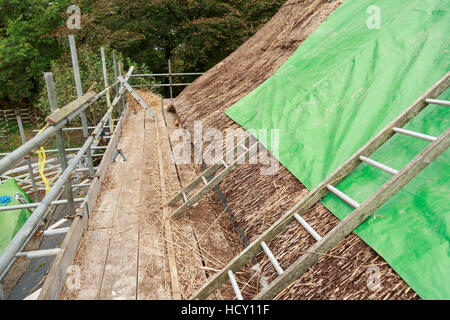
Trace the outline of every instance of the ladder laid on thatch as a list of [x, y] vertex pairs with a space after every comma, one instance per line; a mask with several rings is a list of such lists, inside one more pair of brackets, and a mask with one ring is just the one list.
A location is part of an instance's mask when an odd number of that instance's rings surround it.
[[[259, 142], [257, 141], [250, 146], [251, 136], [249, 134], [243, 139], [232, 149], [225, 154], [222, 159], [221, 159], [205, 170], [188, 185], [177, 194], [168, 204], [169, 206], [173, 206], [183, 198], [184, 203], [176, 210], [172, 213], [171, 218], [174, 219], [180, 218], [181, 214], [196, 204], [203, 196], [214, 188], [230, 174], [239, 164], [244, 163], [253, 155], [256, 153]], [[195, 195], [190, 198], [187, 197], [188, 193], [194, 190], [202, 181], [204, 185]], [[242, 154], [238, 155], [234, 161], [231, 164], [227, 165], [226, 160], [230, 158], [234, 158], [234, 155], [239, 149], [243, 150]], [[222, 169], [218, 174], [214, 176], [221, 167]]]
[[[274, 267], [278, 273], [278, 277], [262, 290], [254, 299], [272, 299], [303, 274], [324, 254], [335, 246], [368, 218], [380, 207], [441, 154], [447, 150], [450, 145], [450, 128], [438, 137], [434, 137], [402, 128], [418, 115], [421, 111], [431, 104], [446, 106], [450, 106], [450, 101], [435, 100], [450, 86], [449, 72], [447, 74], [394, 120], [389, 124], [309, 193], [307, 197], [296, 204], [220, 271], [208, 280], [204, 286], [193, 295], [191, 299], [205, 299], [215, 290], [229, 279], [232, 285], [237, 298], [242, 300], [242, 295], [233, 274], [235, 272], [244, 266], [262, 250], [266, 253]], [[301, 216], [329, 192], [333, 193], [354, 208], [352, 212], [327, 234], [323, 238], [315, 233], [311, 233], [317, 241], [314, 245], [288, 268], [283, 270], [271, 252], [267, 243], [279, 234], [296, 219], [300, 223]], [[392, 174], [391, 178], [366, 200], [361, 205], [334, 187], [363, 162]], [[402, 134], [432, 142], [402, 169], [398, 171], [368, 158], [395, 134]]]

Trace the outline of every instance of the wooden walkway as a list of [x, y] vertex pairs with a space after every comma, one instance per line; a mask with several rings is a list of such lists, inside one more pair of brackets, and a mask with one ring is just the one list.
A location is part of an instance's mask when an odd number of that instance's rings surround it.
[[[138, 111], [135, 115], [132, 110], [124, 128], [118, 146], [125, 154], [127, 161], [123, 161], [120, 155], [110, 165], [87, 230], [84, 235], [73, 264], [79, 267], [79, 272], [74, 274], [78, 279], [65, 287], [61, 295], [62, 299], [186, 299], [205, 282], [210, 273], [223, 267], [241, 248], [237, 235], [233, 235], [232, 224], [228, 227], [223, 225], [229, 219], [212, 195], [204, 199], [183, 218], [175, 222], [164, 218], [169, 216], [172, 209], [164, 205], [175, 194], [196, 175], [192, 165], [176, 166], [172, 160], [170, 134], [175, 129], [174, 116], [169, 113], [162, 115], [160, 105], [153, 95], [139, 92], [159, 118], [155, 122], [139, 107], [134, 106]], [[218, 297], [227, 297], [232, 293], [225, 290]]]

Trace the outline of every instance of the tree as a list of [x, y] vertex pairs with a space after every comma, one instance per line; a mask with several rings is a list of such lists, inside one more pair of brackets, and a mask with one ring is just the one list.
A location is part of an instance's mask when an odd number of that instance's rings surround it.
[[[252, 35], [273, 15], [286, 0], [94, 0], [26, 0], [0, 0], [0, 101], [0, 105], [9, 105], [13, 107], [35, 103], [38, 94], [44, 86], [42, 73], [49, 70], [54, 63], [64, 62], [68, 51], [67, 34], [75, 31], [78, 46], [84, 46], [94, 52], [98, 52], [100, 46], [110, 47], [130, 58], [139, 65], [144, 64], [150, 67], [152, 72], [167, 72], [167, 59], [171, 59], [174, 72], [205, 71], [221, 61]], [[66, 10], [70, 3], [81, 7], [82, 22], [80, 31], [68, 30], [65, 25], [67, 17]], [[177, 79], [185, 83], [193, 78]]]
[[60, 40], [58, 36], [58, 29], [65, 23], [64, 16], [68, 1], [64, 0], [53, 2], [34, 0], [1, 0], [0, 5], [0, 78], [1, 82], [0, 91], [0, 103], [14, 106], [30, 104], [42, 85], [43, 81], [42, 74], [50, 65], [51, 61], [59, 57], [62, 51]]
[[[52, 72], [55, 84], [58, 106], [61, 107], [69, 103], [77, 98], [74, 76], [71, 57], [69, 53], [63, 55], [57, 60], [53, 61], [47, 71]], [[77, 49], [82, 87], [83, 93], [95, 82], [97, 83], [93, 90], [100, 93], [104, 88], [104, 82], [102, 70], [102, 63], [100, 57], [100, 50], [94, 51], [89, 47], [85, 45], [81, 45]], [[87, 109], [87, 118], [91, 125], [96, 125], [106, 111], [107, 106], [105, 98], [101, 98], [94, 105]], [[50, 110], [47, 91], [45, 85], [40, 91], [35, 106], [39, 116], [43, 120], [49, 114]], [[108, 84], [114, 83], [113, 62], [113, 54], [107, 47], [105, 52], [107, 71], [108, 69]], [[130, 65], [137, 65], [128, 58], [123, 58], [121, 53], [116, 52], [117, 61], [123, 61]], [[139, 78], [139, 82], [134, 81], [135, 84], [148, 84], [154, 80], [150, 78]], [[149, 72], [149, 68], [144, 64], [137, 66], [143, 72]], [[110, 92], [111, 102], [117, 93], [115, 88], [111, 88]], [[79, 118], [72, 120], [72, 124], [79, 124]]]
[[228, 1], [212, 0], [100, 0], [90, 7], [90, 11], [86, 17], [87, 27], [82, 29], [83, 38], [92, 43], [107, 43], [112, 47], [138, 62], [147, 64], [155, 72], [167, 72], [167, 59], [171, 58], [173, 67], [176, 72], [205, 71], [222, 60], [256, 32], [256, 30], [276, 13], [285, 0], [234, 0]]

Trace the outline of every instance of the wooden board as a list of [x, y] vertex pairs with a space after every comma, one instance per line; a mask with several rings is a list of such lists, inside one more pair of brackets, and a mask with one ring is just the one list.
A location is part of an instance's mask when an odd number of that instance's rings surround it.
[[[72, 274], [75, 276], [79, 276], [79, 282], [77, 286], [66, 286], [66, 293], [63, 295], [64, 299], [90, 300], [98, 298], [102, 280], [111, 234], [111, 228], [106, 228], [102, 229], [86, 230], [80, 250], [83, 254], [82, 259], [83, 263], [77, 264], [75, 265], [79, 267], [79, 274]], [[95, 248], [95, 250], [87, 250], [87, 248]]]
[[103, 299], [112, 300], [112, 299], [125, 300], [136, 299], [137, 260], [138, 256], [138, 252], [137, 248], [138, 242], [138, 226], [137, 223], [121, 227], [117, 226], [113, 227], [113, 232], [109, 246], [104, 272], [99, 299]]
[[53, 112], [48, 116], [46, 117], [45, 121], [52, 125], [54, 125], [58, 123], [66, 118], [71, 114], [73, 113], [95, 96], [97, 95], [97, 93], [93, 91], [89, 91], [91, 92], [88, 92], [84, 95], [71, 102], [62, 108], [60, 108]]
[[158, 158], [155, 121], [151, 120], [146, 114], [144, 137], [144, 156], [142, 165], [146, 168], [142, 171], [140, 204], [142, 209], [139, 218], [140, 233], [139, 242], [138, 299], [171, 299], [169, 274], [168, 267], [166, 269], [164, 235], [161, 212], [161, 194], [160, 175], [158, 163]]
[[[84, 239], [74, 259], [75, 250], [69, 264], [78, 265], [83, 271], [81, 277], [81, 288], [73, 290], [64, 289], [61, 299], [186, 299], [207, 279], [202, 256], [206, 254], [211, 261], [213, 253], [209, 251], [202, 253], [199, 248], [198, 235], [203, 247], [209, 247], [208, 241], [216, 241], [213, 248], [222, 247], [222, 253], [230, 248], [215, 218], [207, 209], [210, 205], [206, 197], [198, 206], [191, 209], [193, 214], [198, 215], [197, 220], [192, 221], [184, 217], [175, 222], [166, 219], [170, 214], [172, 209], [166, 206], [167, 200], [183, 188], [179, 179], [190, 180], [195, 173], [192, 168], [185, 168], [185, 173], [190, 172], [190, 178], [180, 178], [177, 165], [173, 162], [169, 132], [161, 113], [160, 105], [156, 106], [147, 102], [158, 115], [158, 121], [152, 120], [145, 111], [139, 108], [137, 114], [132, 113], [122, 129], [122, 135], [116, 147], [122, 149], [128, 160], [123, 161], [120, 155], [106, 167], [98, 171], [98, 177], [94, 178], [95, 188], [94, 198], [89, 193], [88, 206], [92, 212]], [[221, 258], [225, 260], [216, 265], [207, 261], [207, 267], [218, 268], [234, 254], [228, 254]], [[111, 161], [115, 148], [107, 155]], [[198, 214], [197, 210], [201, 210], [203, 214]], [[66, 275], [61, 274], [61, 280]]]
[[[128, 125], [118, 146], [124, 153], [127, 160], [122, 162], [125, 166], [121, 179], [117, 205], [114, 217], [113, 233], [111, 238], [100, 295], [99, 299], [137, 299], [137, 293], [138, 251], [139, 229], [138, 225], [141, 173], [142, 167], [144, 132], [144, 113], [138, 113]], [[119, 154], [117, 161], [123, 161]]]
[[[168, 194], [167, 193], [168, 189], [173, 188], [177, 185], [172, 172], [166, 171], [164, 170], [165, 165], [172, 169], [172, 166], [165, 161], [164, 157], [168, 150], [162, 148], [165, 144], [164, 136], [161, 131], [165, 126], [162, 117], [158, 117], [155, 124], [157, 128], [156, 133], [159, 169], [160, 171], [161, 195], [161, 200], [163, 212], [162, 216], [164, 229], [164, 234], [166, 241], [166, 245], [168, 257], [167, 256], [170, 273], [171, 285], [173, 299], [181, 300], [181, 291], [179, 282], [174, 250], [174, 243], [171, 224], [168, 218], [168, 208], [163, 204], [167, 203]], [[166, 179], [169, 179], [169, 183], [168, 188], [166, 187]]]
[[71, 265], [77, 251], [82, 236], [87, 226], [89, 217], [82, 212], [93, 209], [108, 167], [122, 131], [122, 128], [126, 120], [126, 116], [121, 116], [115, 131], [109, 143], [99, 167], [90, 187], [87, 193], [86, 202], [82, 204], [77, 211], [82, 216], [76, 216], [72, 224], [69, 232], [65, 238], [61, 246], [62, 251], [57, 255], [44, 282], [43, 286], [38, 298], [41, 300], [58, 299], [63, 289], [67, 274], [66, 275], [67, 268]]

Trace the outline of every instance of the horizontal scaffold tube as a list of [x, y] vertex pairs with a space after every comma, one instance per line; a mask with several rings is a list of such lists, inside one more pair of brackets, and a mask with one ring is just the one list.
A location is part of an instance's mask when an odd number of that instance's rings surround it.
[[163, 76], [181, 76], [198, 75], [202, 75], [205, 73], [199, 72], [194, 72], [192, 73], [169, 73], [151, 74], [135, 74], [130, 76], [133, 77], [146, 77]]
[[[97, 126], [92, 135], [87, 138], [80, 150], [73, 159], [69, 162], [67, 167], [53, 186], [21, 228], [16, 234], [1, 254], [0, 257], [0, 274], [2, 274], [8, 267], [11, 261], [21, 249], [22, 245], [40, 222], [53, 200], [55, 200], [61, 190], [64, 186], [66, 181], [81, 159], [95, 139], [99, 137], [112, 109], [111, 107], [105, 114]], [[58, 126], [53, 126], [48, 129], [57, 127]]]
[[[34, 208], [38, 207], [40, 203], [30, 203], [26, 204], [22, 204], [18, 205], [6, 206], [0, 207], [0, 212], [5, 211], [17, 210], [24, 209]], [[52, 205], [57, 205], [66, 204], [67, 202], [67, 200], [56, 200], [51, 202]], [[75, 197], [74, 202], [83, 202], [84, 200], [84, 198], [76, 198]]]
[[27, 154], [32, 152], [38, 148], [53, 136], [54, 136], [59, 129], [61, 129], [68, 123], [95, 102], [101, 97], [106, 94], [107, 90], [113, 86], [114, 86], [120, 82], [116, 80], [116, 82], [109, 86], [85, 103], [79, 108], [65, 119], [54, 125], [50, 126], [46, 129], [40, 134], [34, 137], [18, 148], [0, 160], [0, 174], [3, 174], [5, 172]]

